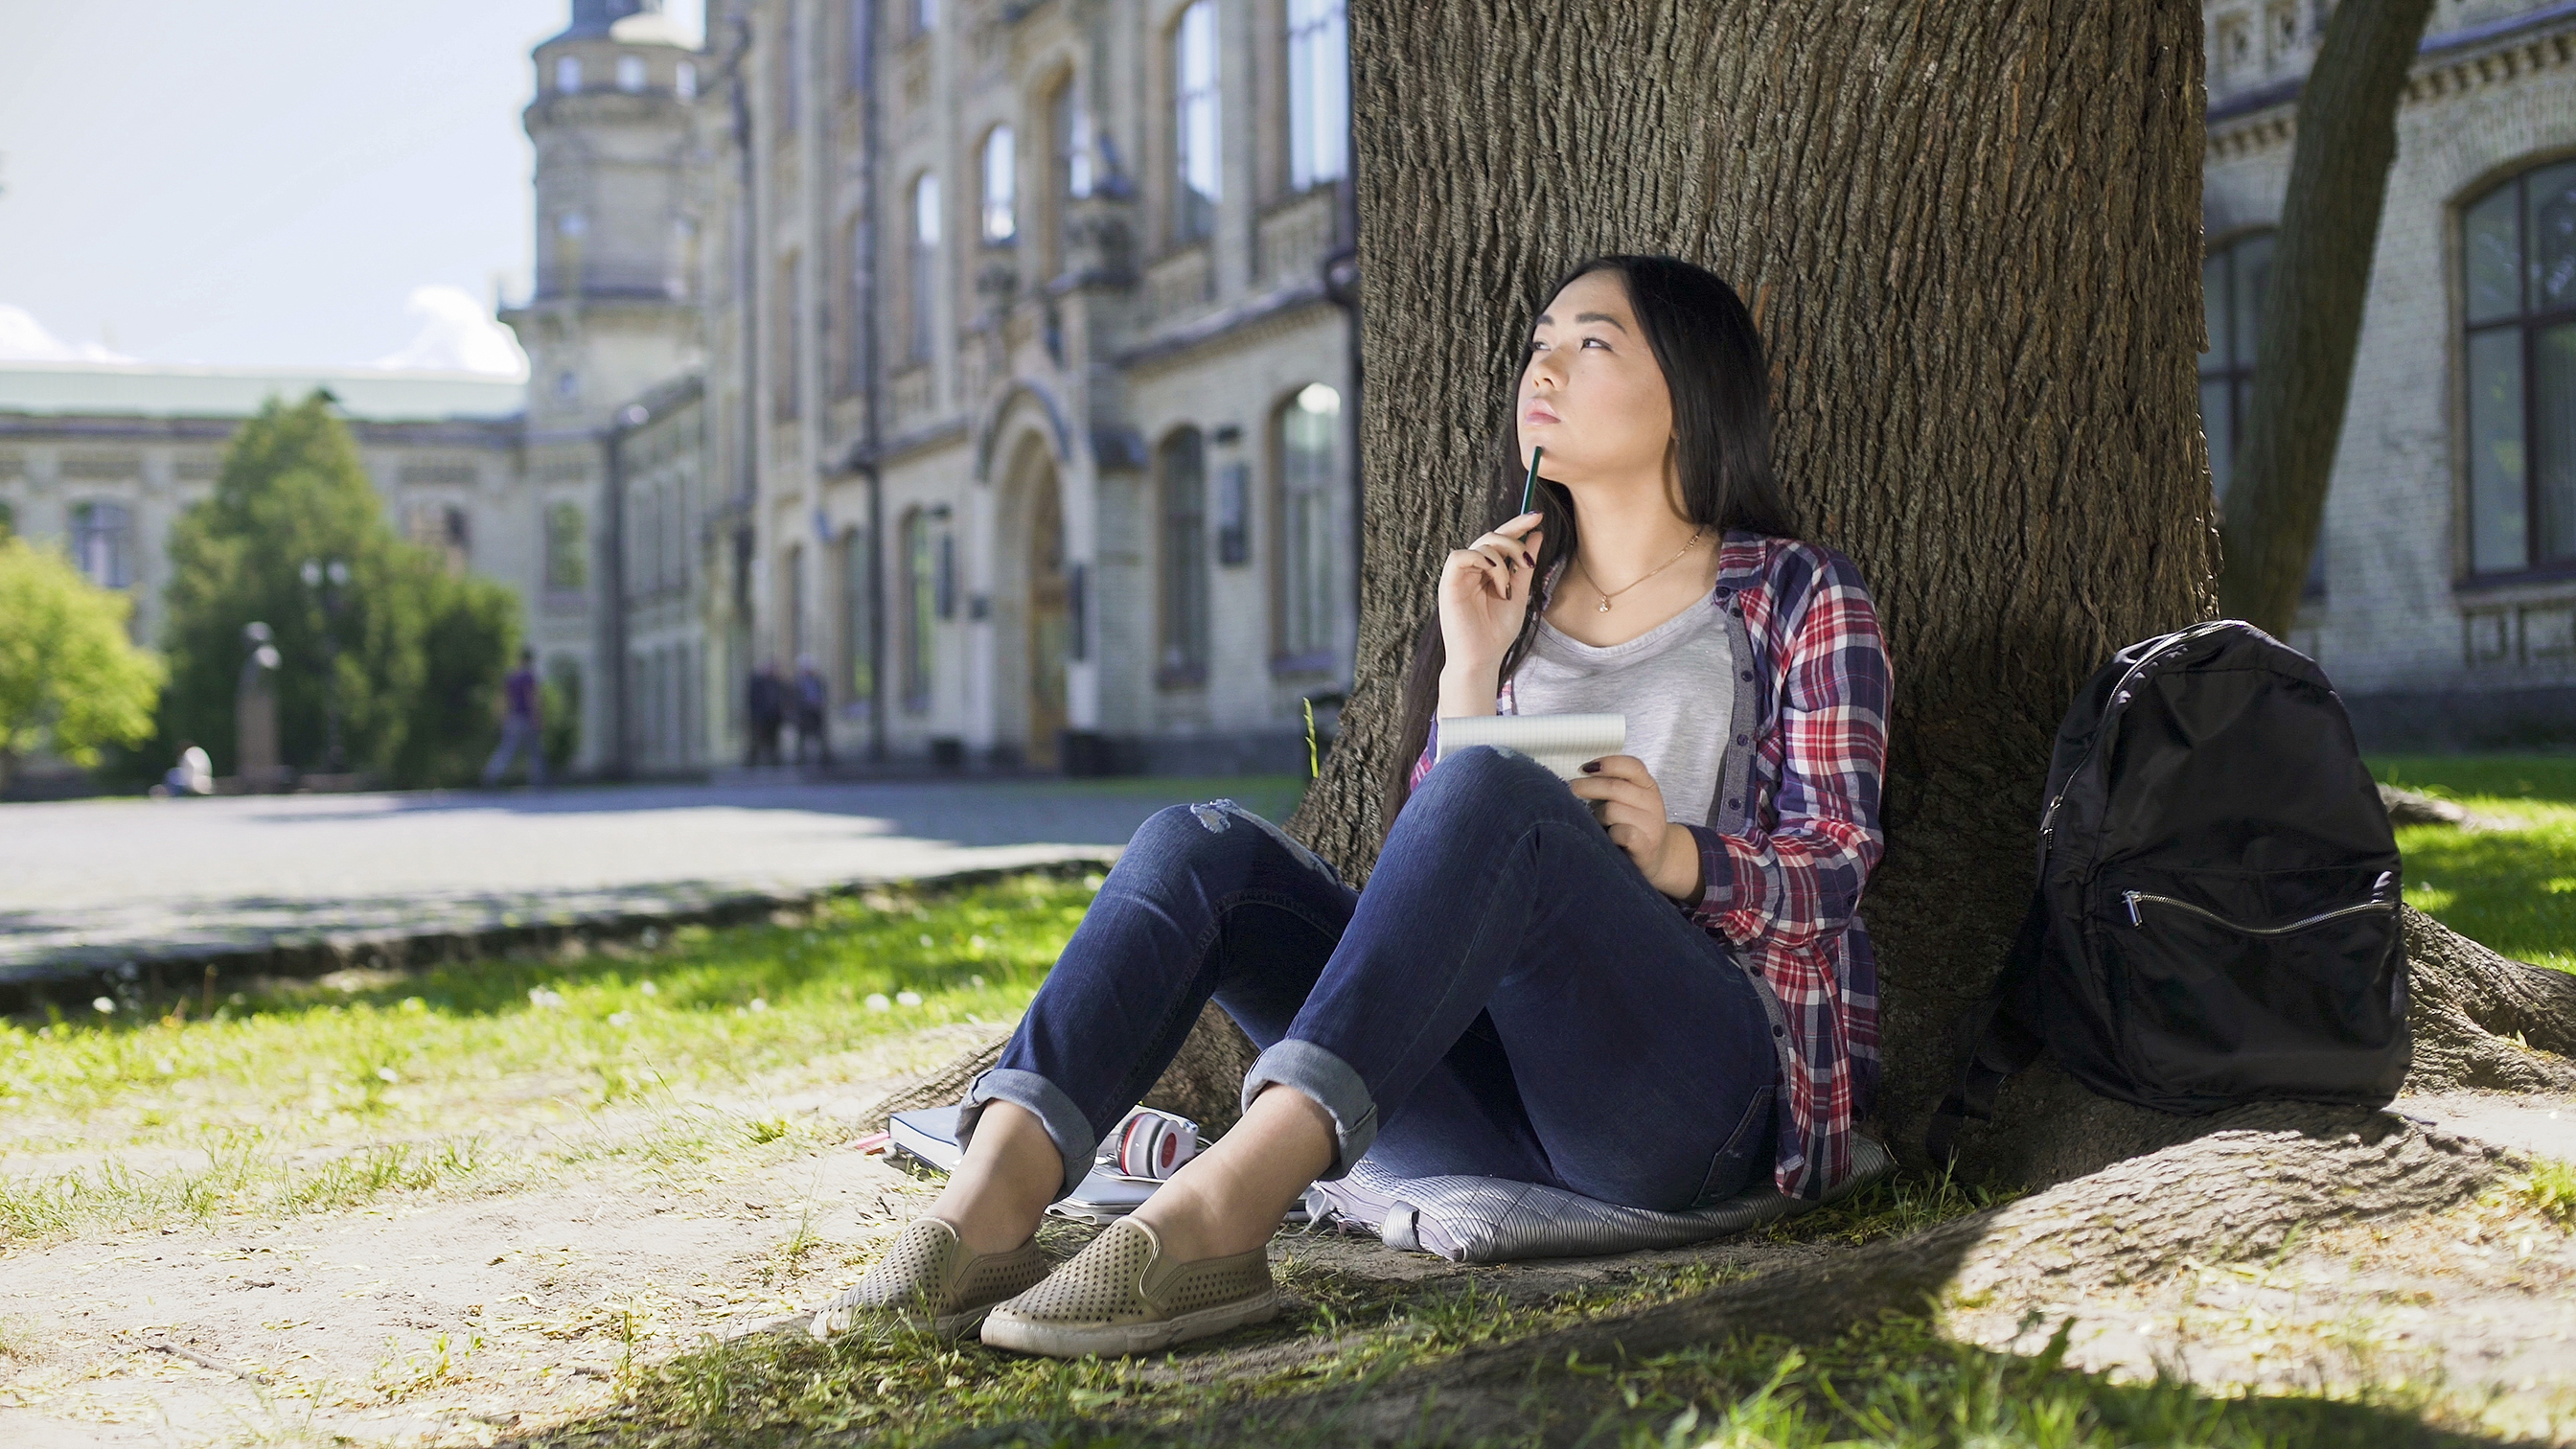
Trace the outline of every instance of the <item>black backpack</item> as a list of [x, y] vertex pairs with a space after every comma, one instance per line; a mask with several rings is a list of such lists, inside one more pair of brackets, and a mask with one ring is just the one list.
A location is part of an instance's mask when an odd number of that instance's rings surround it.
[[1990, 1120], [1997, 1088], [2044, 1053], [2094, 1092], [2169, 1112], [2195, 1115], [2262, 1098], [2382, 1106], [2395, 1095], [2410, 1063], [2406, 971], [2399, 922], [2400, 860], [2389, 821], [2339, 700], [2314, 662], [2246, 623], [2218, 620], [2123, 649], [2087, 683], [2057, 733], [2039, 834], [2037, 890], [1991, 995], [1968, 1010], [1959, 1027], [1961, 1082], [1936, 1115], [1928, 1144], [1935, 1162], [1947, 1162], [1961, 1119]]

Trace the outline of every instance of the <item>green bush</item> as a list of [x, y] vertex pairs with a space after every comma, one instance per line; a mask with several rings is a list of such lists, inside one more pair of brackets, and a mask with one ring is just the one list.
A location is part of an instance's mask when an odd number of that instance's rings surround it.
[[102, 748], [136, 743], [152, 732], [151, 706], [162, 679], [161, 661], [132, 645], [125, 630], [132, 602], [120, 593], [93, 585], [58, 550], [34, 547], [0, 527], [0, 785], [25, 755], [45, 749], [75, 764], [93, 764]]

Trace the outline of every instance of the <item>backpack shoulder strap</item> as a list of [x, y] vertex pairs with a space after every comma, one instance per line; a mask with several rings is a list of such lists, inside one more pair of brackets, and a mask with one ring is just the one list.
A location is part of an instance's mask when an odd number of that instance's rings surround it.
[[1956, 1156], [1956, 1138], [1966, 1120], [1991, 1121], [1997, 1092], [2008, 1078], [2032, 1065], [2042, 1054], [2044, 1043], [2037, 1029], [2034, 985], [2042, 964], [2048, 920], [2045, 896], [2036, 892], [1992, 990], [1962, 1013], [1953, 1034], [1957, 1045], [1958, 1083], [1939, 1106], [1927, 1130], [1925, 1148], [1934, 1166], [1946, 1169]]

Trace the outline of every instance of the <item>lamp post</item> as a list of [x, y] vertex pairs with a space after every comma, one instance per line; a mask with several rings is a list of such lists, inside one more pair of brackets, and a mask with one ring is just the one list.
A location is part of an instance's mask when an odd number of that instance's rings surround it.
[[326, 675], [327, 772], [336, 775], [345, 772], [339, 692], [336, 665], [337, 647], [334, 621], [344, 602], [350, 572], [346, 562], [335, 558], [325, 561], [307, 558], [298, 574], [305, 585], [316, 593], [323, 616], [323, 658]]

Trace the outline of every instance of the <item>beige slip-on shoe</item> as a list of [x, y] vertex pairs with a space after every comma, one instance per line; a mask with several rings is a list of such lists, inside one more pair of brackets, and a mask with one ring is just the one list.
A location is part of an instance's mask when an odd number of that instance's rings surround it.
[[950, 1338], [970, 1335], [994, 1305], [1023, 1292], [1046, 1278], [1048, 1270], [1034, 1239], [1005, 1253], [977, 1254], [964, 1247], [952, 1225], [927, 1215], [909, 1224], [862, 1282], [825, 1305], [810, 1322], [812, 1336], [826, 1338], [845, 1333], [870, 1320], [899, 1322]]
[[1266, 1246], [1238, 1255], [1179, 1264], [1165, 1257], [1158, 1236], [1145, 1224], [1121, 1218], [1041, 1284], [994, 1308], [983, 1324], [982, 1340], [991, 1346], [1057, 1357], [1142, 1353], [1273, 1318], [1281, 1304], [1268, 1267]]

